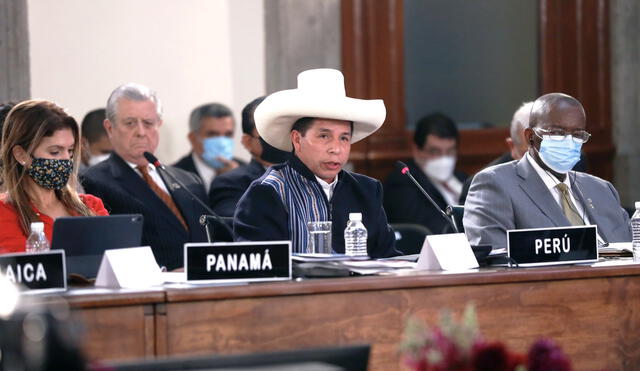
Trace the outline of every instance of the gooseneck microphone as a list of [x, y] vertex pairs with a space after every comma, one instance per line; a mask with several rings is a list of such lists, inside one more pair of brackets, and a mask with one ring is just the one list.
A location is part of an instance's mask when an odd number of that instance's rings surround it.
[[418, 189], [447, 222], [450, 226], [451, 225], [455, 233], [460, 233], [455, 221], [452, 215], [452, 208], [449, 204], [447, 207], [447, 212], [445, 213], [431, 197], [411, 174], [409, 168], [406, 164], [401, 161], [397, 161], [398, 167], [403, 175], [407, 175]]
[[216, 213], [206, 204], [169, 171], [166, 168], [151, 152], [144, 152], [143, 155], [148, 162], [153, 165], [156, 169], [160, 170], [172, 180], [182, 187], [192, 198], [195, 201], [207, 211], [210, 215], [204, 214], [199, 217], [199, 222], [205, 229], [209, 242], [214, 242], [213, 229], [210, 233], [209, 228], [206, 228], [210, 219], [213, 219], [225, 228], [225, 229], [232, 237], [233, 233], [229, 227], [220, 216]]

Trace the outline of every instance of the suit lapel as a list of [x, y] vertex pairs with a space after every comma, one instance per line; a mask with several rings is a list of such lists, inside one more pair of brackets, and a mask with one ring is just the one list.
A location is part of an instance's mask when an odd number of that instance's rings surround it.
[[[159, 173], [164, 182], [167, 187], [169, 192], [182, 214], [186, 221], [186, 216], [190, 214], [191, 209], [190, 207], [191, 203], [186, 201], [191, 199], [190, 195], [186, 191], [182, 190], [182, 186], [169, 177], [162, 171]], [[172, 172], [173, 177], [177, 177], [176, 172]], [[167, 167], [166, 170], [168, 172], [173, 171]]]
[[[583, 194], [579, 183], [576, 176], [571, 180], [572, 184], [571, 189], [572, 193], [577, 200], [582, 206], [588, 217], [590, 222], [595, 225], [603, 226], [604, 221], [600, 220], [600, 216], [595, 212], [595, 208], [592, 199]], [[606, 235], [604, 228], [598, 228], [598, 233], [605, 241], [609, 241], [609, 236]]]
[[[118, 155], [112, 154], [114, 160], [111, 164], [111, 171], [114, 178], [119, 181], [124, 189], [138, 200], [142, 200], [146, 207], [165, 218], [168, 223], [180, 230], [184, 231], [184, 227], [166, 205], [153, 191], [137, 172], [132, 168], [122, 159]], [[170, 189], [172, 187], [166, 187]]]
[[524, 156], [517, 164], [517, 173], [522, 179], [520, 186], [530, 199], [533, 204], [546, 216], [548, 217], [555, 226], [565, 226], [569, 223], [560, 207], [553, 197], [543, 181]]

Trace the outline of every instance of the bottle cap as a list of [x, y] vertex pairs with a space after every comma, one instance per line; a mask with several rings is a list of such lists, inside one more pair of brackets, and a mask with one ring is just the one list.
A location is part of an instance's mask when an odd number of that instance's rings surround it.
[[352, 221], [362, 221], [362, 214], [360, 213], [350, 213], [349, 216], [349, 220]]
[[30, 224], [30, 228], [32, 232], [43, 232], [44, 230], [44, 223], [42, 222], [33, 222]]
[[640, 210], [640, 201], [636, 201], [635, 204], [635, 208], [636, 210]]

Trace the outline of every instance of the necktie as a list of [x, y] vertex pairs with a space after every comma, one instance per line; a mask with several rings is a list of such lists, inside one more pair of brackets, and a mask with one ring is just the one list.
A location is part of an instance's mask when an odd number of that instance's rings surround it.
[[151, 177], [147, 166], [137, 166], [137, 168], [141, 173], [144, 180], [158, 197], [162, 200], [165, 204], [177, 218], [186, 230], [188, 230], [188, 226], [181, 213], [177, 206], [170, 195], [157, 185], [155, 181]]
[[447, 182], [439, 182], [440, 184], [452, 197], [454, 199], [457, 201], [460, 197], [460, 193], [455, 191], [451, 186], [449, 186]]
[[560, 183], [555, 186], [559, 190], [561, 197], [561, 204], [563, 212], [571, 224], [572, 225], [576, 226], [585, 224], [584, 221], [577, 212], [577, 208], [571, 200], [568, 187], [565, 183]]

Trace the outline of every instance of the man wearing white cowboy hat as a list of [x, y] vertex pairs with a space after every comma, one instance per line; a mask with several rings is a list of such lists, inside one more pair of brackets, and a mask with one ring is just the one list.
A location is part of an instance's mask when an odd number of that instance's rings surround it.
[[367, 249], [370, 257], [382, 257], [396, 255], [394, 233], [388, 225], [386, 216], [382, 206], [382, 187], [381, 182], [366, 176], [342, 170], [349, 157], [351, 144], [366, 137], [376, 131], [384, 122], [386, 112], [383, 100], [363, 100], [346, 97], [342, 72], [331, 69], [316, 69], [302, 72], [298, 76], [298, 88], [276, 92], [267, 97], [256, 109], [254, 116], [257, 131], [266, 142], [281, 150], [292, 151], [294, 155], [287, 163], [271, 166], [262, 177], [254, 181], [238, 203], [234, 220], [234, 234], [236, 240], [260, 241], [265, 240], [291, 240], [293, 252], [303, 252], [309, 239], [307, 223], [313, 221], [332, 221], [332, 248], [337, 253], [344, 253], [344, 243], [343, 232], [347, 223], [349, 213], [362, 212], [363, 222], [368, 231]]

